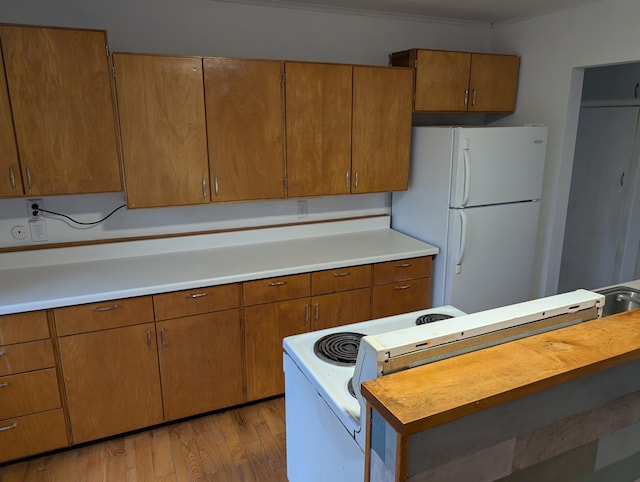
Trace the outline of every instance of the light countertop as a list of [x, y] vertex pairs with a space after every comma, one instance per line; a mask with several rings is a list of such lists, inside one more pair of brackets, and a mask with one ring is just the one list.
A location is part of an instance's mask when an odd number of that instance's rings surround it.
[[386, 217], [369, 219], [320, 223], [312, 225], [248, 230], [239, 232], [109, 244], [0, 254], [0, 315], [188, 289], [350, 266], [438, 254], [438, 248], [390, 229]]

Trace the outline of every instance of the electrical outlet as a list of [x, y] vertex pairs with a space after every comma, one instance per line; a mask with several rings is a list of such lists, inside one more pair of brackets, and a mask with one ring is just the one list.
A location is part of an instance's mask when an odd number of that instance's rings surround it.
[[308, 204], [306, 200], [301, 200], [297, 201], [297, 210], [298, 212], [297, 217], [300, 218], [306, 218], [308, 215]]
[[31, 238], [31, 242], [40, 242], [47, 241], [48, 239], [46, 226], [46, 222], [44, 218], [40, 218], [34, 221], [29, 221], [29, 226]]
[[43, 208], [43, 201], [39, 197], [35, 199], [26, 199], [27, 204], [28, 220], [31, 221], [39, 221], [41, 218], [38, 208]]

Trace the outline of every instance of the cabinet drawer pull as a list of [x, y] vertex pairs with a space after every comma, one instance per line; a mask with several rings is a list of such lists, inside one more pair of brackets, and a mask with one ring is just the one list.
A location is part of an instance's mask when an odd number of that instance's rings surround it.
[[118, 305], [113, 305], [111, 306], [97, 307], [92, 311], [97, 312], [105, 312], [114, 310], [118, 308]]
[[305, 322], [308, 322], [309, 320], [309, 305], [307, 304], [305, 304]]
[[410, 288], [412, 286], [408, 285], [403, 285], [399, 286], [395, 286], [394, 289], [397, 290], [405, 290]]
[[316, 321], [319, 320], [319, 303], [315, 303], [315, 319]]
[[17, 428], [17, 422], [12, 423], [14, 424], [8, 426], [2, 427], [0, 427], [0, 432], [8, 430], [15, 428]]
[[197, 293], [189, 295], [188, 298], [195, 299], [207, 296], [208, 294], [208, 292], [204, 292], [200, 293]]
[[31, 177], [30, 168], [28, 167], [27, 166], [26, 171], [28, 185], [31, 190], [32, 187], [32, 181]]
[[9, 382], [2, 382], [4, 383], [0, 383], [0, 389], [1, 387], [5, 387], [9, 386]]
[[395, 265], [396, 268], [406, 268], [411, 266], [411, 263], [403, 263]]
[[13, 190], [14, 189], [16, 188], [15, 178], [13, 168], [11, 165], [9, 168], [10, 180], [10, 182]]
[[342, 272], [338, 273], [334, 273], [333, 276], [336, 277], [345, 277], [350, 275], [352, 273], [348, 272]]
[[269, 286], [275, 287], [280, 286], [287, 284], [287, 282], [285, 281], [277, 281], [275, 282], [271, 282], [270, 281]]

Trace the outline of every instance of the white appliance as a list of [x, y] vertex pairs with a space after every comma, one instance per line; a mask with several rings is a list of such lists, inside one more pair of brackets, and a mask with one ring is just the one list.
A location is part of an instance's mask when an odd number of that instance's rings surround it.
[[[283, 341], [284, 353], [287, 465], [289, 482], [360, 481], [364, 479], [365, 405], [360, 393], [360, 384], [369, 379], [463, 353], [601, 316], [605, 296], [582, 290], [469, 315], [450, 305], [288, 337]], [[322, 353], [323, 346], [333, 346], [337, 361], [328, 361]]]
[[475, 312], [528, 300], [534, 296], [533, 285], [534, 260], [547, 140], [547, 126], [524, 126], [520, 127], [414, 127], [412, 132], [411, 165], [408, 191], [392, 194], [392, 228], [441, 248], [441, 254], [434, 259], [432, 306], [453, 304], [466, 312]]

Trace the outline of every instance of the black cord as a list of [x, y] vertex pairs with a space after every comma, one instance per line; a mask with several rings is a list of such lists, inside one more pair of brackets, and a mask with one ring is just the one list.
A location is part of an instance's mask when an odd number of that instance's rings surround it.
[[114, 209], [114, 210], [106, 216], [98, 221], [92, 222], [81, 222], [74, 219], [67, 215], [61, 213], [55, 212], [40, 208], [37, 209], [38, 212], [42, 212], [59, 216], [63, 217], [70, 220], [74, 223], [81, 225], [95, 225], [101, 223], [107, 219], [120, 209], [124, 208], [127, 204], [124, 204]]

